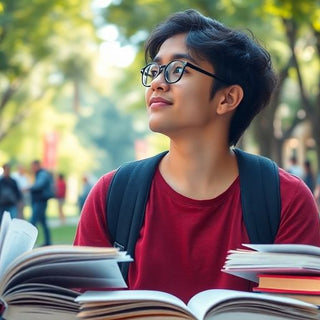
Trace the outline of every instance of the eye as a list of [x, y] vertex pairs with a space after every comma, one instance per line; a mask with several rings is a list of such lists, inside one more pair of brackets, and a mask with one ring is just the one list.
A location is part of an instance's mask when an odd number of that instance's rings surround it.
[[148, 69], [147, 67], [146, 74], [146, 75], [154, 79], [158, 74], [159, 72], [159, 66], [157, 65], [150, 65]]
[[178, 74], [180, 75], [183, 71], [183, 66], [181, 65], [177, 65], [172, 69], [172, 73], [174, 74]]

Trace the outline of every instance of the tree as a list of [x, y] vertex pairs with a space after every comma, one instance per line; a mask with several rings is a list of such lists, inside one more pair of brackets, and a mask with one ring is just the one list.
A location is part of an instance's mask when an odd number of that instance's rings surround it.
[[[93, 39], [92, 17], [89, 8], [89, 0], [82, 1], [60, 0], [53, 1], [37, 0], [33, 1], [32, 6], [28, 0], [1, 0], [0, 5], [0, 85], [0, 141], [5, 137], [30, 114], [33, 105], [42, 99], [48, 89], [52, 88], [52, 76], [59, 73], [62, 77], [71, 77], [64, 63], [71, 60], [85, 60], [84, 48], [79, 42], [77, 54], [69, 50], [79, 37], [89, 39], [87, 34]], [[77, 66], [78, 74], [75, 68], [71, 71], [75, 76], [79, 76], [79, 70], [83, 70], [83, 65]]]
[[132, 116], [126, 115], [121, 113], [116, 106], [110, 99], [93, 95], [91, 99], [91, 106], [86, 115], [80, 117], [77, 126], [77, 133], [85, 146], [90, 149], [97, 159], [95, 159], [95, 168], [94, 172], [99, 176], [119, 166], [123, 163], [135, 159], [134, 148], [135, 141], [138, 137], [133, 127], [133, 123]]
[[[319, 50], [316, 49], [319, 44], [317, 37], [320, 27], [318, 20], [320, 9], [318, 0], [312, 0], [302, 3], [298, 1], [290, 0], [280, 1], [274, 0], [267, 3], [264, 8], [265, 11], [270, 13], [282, 28], [282, 32], [287, 45], [287, 59], [282, 60], [278, 57], [277, 61], [281, 61], [278, 65], [279, 75], [279, 85], [271, 103], [271, 108], [263, 112], [257, 119], [255, 129], [255, 134], [259, 137], [260, 147], [263, 154], [270, 155], [280, 163], [282, 163], [282, 146], [285, 140], [290, 137], [297, 125], [306, 119], [308, 119], [312, 125], [313, 137], [315, 141], [318, 163], [320, 163], [320, 154], [319, 150], [320, 136], [319, 126], [320, 114], [320, 101], [316, 98], [320, 96], [320, 72], [319, 65], [320, 59]], [[294, 101], [290, 102], [290, 121], [281, 125], [281, 132], [274, 134], [274, 129], [273, 125], [276, 113], [281, 101], [285, 99], [287, 87], [285, 86], [288, 81], [295, 83], [296, 90], [297, 94]], [[311, 52], [307, 60], [302, 58], [305, 51]], [[304, 118], [299, 117], [299, 111], [304, 110], [306, 117]], [[288, 119], [283, 119], [284, 123]], [[277, 57], [274, 51], [274, 57]], [[292, 97], [292, 89], [290, 94]]]

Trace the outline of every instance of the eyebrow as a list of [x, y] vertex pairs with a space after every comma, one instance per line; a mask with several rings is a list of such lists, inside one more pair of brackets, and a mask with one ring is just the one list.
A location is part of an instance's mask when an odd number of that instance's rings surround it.
[[[182, 59], [188, 60], [197, 64], [197, 61], [188, 54], [186, 53], [178, 53], [174, 54], [171, 58], [171, 60]], [[161, 58], [156, 56], [153, 60], [153, 62], [155, 62], [159, 63], [161, 59]]]

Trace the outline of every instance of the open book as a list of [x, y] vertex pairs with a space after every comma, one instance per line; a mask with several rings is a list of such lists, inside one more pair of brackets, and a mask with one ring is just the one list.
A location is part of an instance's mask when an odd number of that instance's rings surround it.
[[88, 291], [77, 297], [76, 301], [80, 303], [80, 311], [78, 315], [79, 319], [95, 320], [110, 319], [160, 320], [161, 319], [218, 320], [289, 320], [287, 319], [303, 320], [320, 319], [320, 314], [316, 305], [293, 299], [256, 293], [218, 289], [213, 289], [201, 292], [197, 294], [191, 299], [187, 305], [175, 296], [163, 292], [143, 290], [124, 290], [103, 292], [99, 291]]
[[11, 219], [10, 214], [4, 213], [0, 229], [0, 300], [1, 305], [0, 312], [5, 320], [33, 320], [37, 319], [46, 320], [63, 320], [76, 319], [79, 305], [73, 300], [80, 294], [78, 288], [82, 291], [89, 289], [110, 288], [127, 288], [119, 268], [118, 262], [132, 261], [130, 257], [114, 248], [78, 247], [70, 245], [55, 245], [37, 248], [33, 249], [37, 236], [37, 229], [27, 221], [18, 219]]
[[228, 255], [223, 270], [224, 272], [256, 282], [258, 282], [258, 275], [263, 273], [266, 274], [289, 274], [320, 275], [320, 247], [310, 245], [298, 244], [244, 244], [251, 250], [245, 250], [241, 249], [235, 250], [231, 250]]

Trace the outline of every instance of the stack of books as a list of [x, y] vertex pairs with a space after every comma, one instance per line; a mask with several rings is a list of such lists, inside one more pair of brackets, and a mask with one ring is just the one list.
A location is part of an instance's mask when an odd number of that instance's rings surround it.
[[87, 247], [83, 246], [75, 247], [71, 245], [56, 245], [34, 248], [38, 232], [34, 226], [25, 220], [11, 219], [10, 214], [6, 211], [2, 217], [0, 229], [0, 319], [15, 320], [33, 320], [37, 319], [46, 320], [76, 320], [79, 309], [79, 305], [75, 300], [83, 291], [91, 289], [127, 288], [118, 264], [122, 262], [127, 262], [133, 260], [124, 252], [120, 252], [114, 248]]
[[280, 295], [289, 297], [301, 300], [315, 304], [320, 306], [320, 276], [312, 276], [314, 275], [307, 276], [294, 274], [290, 275], [274, 274], [261, 274], [257, 276], [259, 280], [258, 286], [253, 288], [253, 291]]
[[315, 246], [307, 245], [283, 244], [275, 245], [245, 245], [249, 250], [238, 249], [229, 252], [223, 270], [225, 272], [256, 282], [257, 284], [252, 291], [268, 294], [294, 298], [320, 306], [320, 248]]

